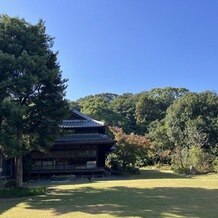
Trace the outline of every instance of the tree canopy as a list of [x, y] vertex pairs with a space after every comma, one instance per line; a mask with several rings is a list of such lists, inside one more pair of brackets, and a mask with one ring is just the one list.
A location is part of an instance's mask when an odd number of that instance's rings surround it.
[[62, 79], [60, 68], [57, 59], [57, 52], [52, 51], [53, 42], [53, 38], [46, 34], [46, 28], [44, 23], [41, 19], [35, 26], [22, 19], [18, 18], [12, 18], [4, 14], [0, 18], [0, 108], [0, 146], [2, 154], [7, 157], [15, 157], [16, 171], [16, 180], [17, 186], [22, 186], [22, 155], [36, 149], [37, 150], [45, 151], [49, 148], [59, 132], [59, 126], [60, 122], [67, 112], [68, 104], [64, 99], [66, 86], [65, 84], [66, 80]]
[[198, 145], [206, 149], [210, 149], [213, 153], [217, 155], [218, 143], [218, 97], [216, 93], [211, 92], [207, 91], [202, 93], [190, 93], [184, 96], [177, 101], [168, 108], [167, 113], [165, 120], [167, 132], [167, 134], [172, 142], [176, 145], [183, 147], [185, 146]]
[[110, 129], [113, 134], [116, 141], [116, 150], [112, 153], [110, 154], [108, 159], [109, 163], [113, 169], [117, 171], [121, 170], [123, 172], [128, 172], [128, 171], [133, 169], [136, 167], [144, 166], [148, 161], [148, 152], [150, 148], [150, 141], [144, 136], [137, 135], [132, 133], [133, 134], [128, 134], [124, 133], [122, 129], [115, 127], [111, 127]]
[[[171, 160], [171, 156], [175, 152], [181, 151], [184, 148], [183, 152], [196, 146], [201, 148], [196, 148], [215, 156], [217, 156], [218, 146], [218, 119], [218, 112], [217, 93], [207, 91], [200, 93], [195, 93], [183, 88], [166, 87], [168, 88], [157, 88], [137, 94], [126, 93], [121, 95], [109, 94], [100, 94], [86, 97], [75, 102], [72, 103], [84, 113], [88, 114], [94, 118], [105, 121], [107, 125], [122, 128], [124, 134], [129, 134], [133, 133], [137, 135], [142, 135], [149, 139], [151, 144], [152, 155], [150, 151], [150, 161], [154, 163], [160, 162], [169, 164]], [[108, 100], [108, 96], [114, 96]], [[192, 150], [190, 150], [191, 155]]]

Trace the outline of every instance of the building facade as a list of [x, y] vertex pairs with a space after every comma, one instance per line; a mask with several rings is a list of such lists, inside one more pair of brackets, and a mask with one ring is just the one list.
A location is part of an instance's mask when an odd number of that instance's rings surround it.
[[[68, 120], [63, 120], [61, 126], [63, 134], [56, 140], [52, 148], [48, 152], [44, 153], [38, 151], [34, 151], [29, 154], [28, 160], [31, 164], [28, 174], [32, 176], [42, 176], [61, 175], [65, 174], [84, 175], [100, 175], [104, 174], [105, 170], [105, 162], [106, 156], [111, 150], [115, 142], [110, 138], [106, 134], [106, 127], [104, 123], [95, 120], [73, 109], [71, 115]], [[5, 167], [7, 171], [11, 168], [5, 163]]]

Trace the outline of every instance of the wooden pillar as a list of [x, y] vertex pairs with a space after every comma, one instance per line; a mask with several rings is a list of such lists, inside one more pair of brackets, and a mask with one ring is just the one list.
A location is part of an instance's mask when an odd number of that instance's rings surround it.
[[0, 177], [2, 175], [3, 169], [3, 163], [2, 165], [3, 161], [1, 157], [0, 159]]
[[98, 162], [97, 163], [97, 167], [105, 167], [105, 149], [104, 145], [99, 145], [98, 148], [97, 156]]

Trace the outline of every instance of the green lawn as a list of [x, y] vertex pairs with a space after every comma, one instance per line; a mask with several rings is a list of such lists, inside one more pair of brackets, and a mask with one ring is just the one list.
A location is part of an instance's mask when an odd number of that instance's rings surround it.
[[73, 182], [65, 184], [49, 185], [49, 191], [47, 195], [21, 198], [19, 199], [0, 199], [0, 217], [6, 217], [10, 218], [17, 217], [39, 218], [44, 217], [92, 217], [208, 217], [218, 217], [218, 175], [216, 174], [189, 177], [176, 175], [169, 172], [161, 172], [153, 170], [142, 170], [142, 174], [137, 176], [124, 177], [112, 179], [95, 179], [92, 183], [88, 183], [86, 179], [82, 180], [76, 180]]

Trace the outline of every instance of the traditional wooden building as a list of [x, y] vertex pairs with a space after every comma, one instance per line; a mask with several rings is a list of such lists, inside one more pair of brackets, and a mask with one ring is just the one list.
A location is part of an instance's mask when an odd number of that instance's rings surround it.
[[104, 123], [95, 120], [75, 110], [72, 110], [72, 113], [68, 120], [63, 120], [61, 127], [63, 131], [63, 135], [56, 140], [53, 147], [51, 148], [49, 152], [44, 153], [36, 151], [30, 154], [31, 165], [29, 175], [34, 176], [42, 176], [61, 175], [65, 174], [84, 175], [100, 175], [104, 174], [105, 170], [105, 160], [106, 156], [111, 150], [115, 142], [105, 134], [106, 128]]
[[82, 175], [89, 174], [100, 174], [104, 173], [105, 169], [105, 162], [106, 154], [109, 153], [115, 142], [105, 134], [106, 128], [105, 123], [97, 121], [73, 109], [71, 116], [68, 120], [63, 120], [61, 127], [63, 130], [63, 136], [59, 137], [55, 142], [54, 145], [50, 151], [46, 153], [34, 152], [31, 153], [32, 167], [31, 175], [38, 174], [36, 175], [49, 174], [69, 174], [69, 173]]

